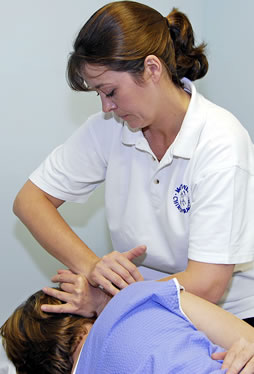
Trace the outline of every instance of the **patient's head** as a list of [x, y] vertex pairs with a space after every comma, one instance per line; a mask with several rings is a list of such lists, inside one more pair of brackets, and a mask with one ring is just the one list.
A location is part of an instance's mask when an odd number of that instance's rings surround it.
[[18, 374], [43, 373], [58, 374], [63, 373], [70, 374], [73, 366], [73, 356], [75, 351], [82, 339], [88, 332], [89, 328], [95, 319], [87, 318], [69, 314], [46, 313], [40, 310], [42, 304], [61, 304], [61, 301], [45, 294], [40, 290], [30, 297], [23, 304], [18, 307], [0, 329], [4, 347], [8, 357], [14, 364]]

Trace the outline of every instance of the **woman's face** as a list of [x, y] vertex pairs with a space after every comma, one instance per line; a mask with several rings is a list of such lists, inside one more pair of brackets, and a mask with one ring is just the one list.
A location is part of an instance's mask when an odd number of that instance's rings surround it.
[[83, 76], [86, 83], [89, 88], [96, 91], [101, 98], [102, 106], [102, 110], [106, 113], [112, 111], [119, 117], [128, 123], [129, 127], [134, 128], [132, 129], [143, 128], [152, 124], [155, 117], [156, 106], [155, 95], [155, 90], [152, 81], [146, 73], [144, 75], [144, 81], [142, 84], [138, 84], [130, 73], [124, 72], [118, 72], [109, 70], [105, 67], [91, 64], [86, 64], [83, 70]]

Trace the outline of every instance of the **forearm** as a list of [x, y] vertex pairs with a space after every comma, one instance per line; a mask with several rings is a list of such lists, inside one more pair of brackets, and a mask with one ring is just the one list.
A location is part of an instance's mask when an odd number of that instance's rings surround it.
[[208, 302], [205, 300], [183, 290], [180, 294], [181, 305], [184, 312], [196, 327], [198, 329], [204, 332], [212, 342], [228, 350], [235, 342], [241, 338], [245, 338], [249, 342], [254, 342], [254, 329], [249, 325], [232, 314], [213, 304]]
[[48, 199], [46, 194], [45, 194], [30, 182], [27, 183], [17, 196], [13, 208], [14, 212], [27, 227], [38, 242], [52, 255], [75, 272], [87, 274], [92, 266], [98, 259], [98, 258], [86, 245], [72, 230], [59, 213], [56, 207], [61, 205], [62, 201], [55, 199], [54, 204]]
[[185, 288], [185, 290], [205, 299], [213, 303], [218, 303], [224, 293], [231, 278], [234, 269], [234, 265], [215, 264], [203, 263], [189, 260], [188, 265], [185, 271], [177, 273], [165, 278], [161, 279], [161, 281], [165, 281], [173, 278], [177, 278], [178, 282]]
[[76, 273], [84, 274], [93, 286], [101, 285], [106, 291], [113, 295], [117, 293], [129, 284], [143, 279], [137, 268], [131, 261], [145, 252], [146, 246], [141, 246], [131, 249], [125, 253], [121, 253], [114, 251], [100, 258], [96, 256], [76, 234], [71, 229], [56, 209], [64, 202], [44, 192], [36, 186], [29, 180], [20, 191], [14, 203], [14, 212], [28, 228], [37, 240], [48, 252], [59, 260], [71, 270]]
[[211, 284], [207, 285], [204, 282], [202, 285], [202, 280], [198, 277], [184, 271], [185, 272], [181, 272], [171, 275], [171, 276], [160, 279], [160, 281], [166, 281], [173, 278], [176, 278], [181, 285], [185, 288], [185, 290], [209, 301], [216, 304], [220, 299], [222, 297], [223, 293]]

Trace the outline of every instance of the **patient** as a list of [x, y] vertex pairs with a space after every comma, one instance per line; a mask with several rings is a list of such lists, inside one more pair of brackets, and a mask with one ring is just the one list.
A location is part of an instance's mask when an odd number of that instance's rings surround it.
[[78, 353], [83, 337], [87, 335], [96, 318], [85, 318], [81, 316], [68, 314], [64, 314], [44, 313], [41, 309], [41, 304], [57, 305], [61, 304], [61, 301], [53, 297], [47, 295], [42, 291], [38, 291], [27, 299], [24, 303], [19, 306], [4, 324], [0, 330], [4, 347], [8, 357], [15, 365], [18, 374], [29, 373], [44, 374], [48, 373], [55, 374], [66, 373], [70, 374], [76, 357], [75, 353]]
[[[60, 312], [64, 305], [58, 299], [38, 291], [16, 310], [0, 329], [7, 355], [14, 364], [18, 374], [42, 373], [58, 374], [62, 373], [111, 374], [182, 374], [191, 373], [206, 374], [225, 373], [221, 368], [221, 361], [212, 360], [210, 355], [228, 348], [241, 337], [254, 343], [254, 331], [252, 327], [217, 306], [184, 291], [180, 291], [180, 287], [176, 279], [165, 282], [148, 281], [135, 283], [122, 290], [111, 300], [102, 290], [90, 286], [85, 277], [73, 274], [73, 279], [79, 279], [86, 291], [86, 300], [82, 310], [90, 318], [86, 318], [64, 313], [49, 313], [41, 311], [42, 304], [48, 304], [42, 308]], [[55, 289], [48, 290], [66, 300], [68, 293]]]

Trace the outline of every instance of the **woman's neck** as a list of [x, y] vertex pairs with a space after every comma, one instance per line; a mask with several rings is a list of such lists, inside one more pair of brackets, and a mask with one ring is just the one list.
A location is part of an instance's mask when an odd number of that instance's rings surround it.
[[161, 100], [160, 107], [156, 120], [156, 122], [150, 125], [143, 129], [143, 133], [157, 159], [160, 161], [169, 147], [174, 141], [176, 137], [180, 130], [189, 105], [190, 99], [190, 95], [181, 88], [176, 87], [171, 85], [170, 89], [168, 89], [164, 95]]

